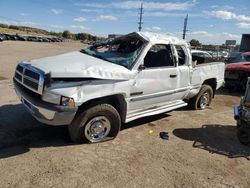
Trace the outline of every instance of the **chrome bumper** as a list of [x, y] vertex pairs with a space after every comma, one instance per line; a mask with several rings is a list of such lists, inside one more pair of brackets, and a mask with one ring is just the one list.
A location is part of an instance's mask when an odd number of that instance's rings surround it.
[[14, 81], [15, 90], [17, 95], [21, 101], [27, 111], [35, 118], [40, 122], [50, 125], [67, 125], [71, 123], [76, 113], [78, 108], [77, 107], [73, 108], [62, 106], [51, 104], [31, 96], [27, 93]]

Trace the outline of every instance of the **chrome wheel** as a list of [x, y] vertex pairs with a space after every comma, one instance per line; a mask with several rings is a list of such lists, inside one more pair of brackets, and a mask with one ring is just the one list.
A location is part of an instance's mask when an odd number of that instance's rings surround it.
[[200, 98], [200, 107], [201, 109], [205, 109], [207, 105], [208, 105], [210, 100], [210, 96], [208, 92], [206, 92], [202, 94]]
[[111, 124], [109, 120], [104, 116], [97, 116], [93, 118], [86, 124], [86, 126], [84, 132], [85, 137], [91, 142], [98, 142], [104, 139], [109, 133], [111, 128]]

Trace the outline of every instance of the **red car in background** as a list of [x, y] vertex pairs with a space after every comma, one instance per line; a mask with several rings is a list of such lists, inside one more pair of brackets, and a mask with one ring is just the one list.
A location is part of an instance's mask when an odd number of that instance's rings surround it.
[[250, 78], [250, 52], [239, 52], [241, 53], [237, 53], [235, 57], [229, 57], [228, 62], [227, 66], [226, 64], [225, 77], [225, 86], [230, 89], [243, 89], [245, 90], [248, 78], [249, 76]]

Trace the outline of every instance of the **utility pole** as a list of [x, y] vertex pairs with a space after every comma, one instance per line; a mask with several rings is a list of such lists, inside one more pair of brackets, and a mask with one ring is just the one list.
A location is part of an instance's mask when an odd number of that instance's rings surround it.
[[138, 21], [139, 26], [138, 28], [140, 32], [141, 31], [143, 22], [142, 21], [143, 7], [143, 3], [141, 0], [141, 6], [139, 10], [139, 23]]
[[187, 15], [185, 19], [184, 20], [183, 36], [184, 41], [185, 39], [187, 28], [188, 14]]

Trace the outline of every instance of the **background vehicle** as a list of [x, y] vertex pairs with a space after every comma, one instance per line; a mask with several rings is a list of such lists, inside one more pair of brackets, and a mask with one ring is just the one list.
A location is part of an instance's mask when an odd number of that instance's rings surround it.
[[206, 64], [192, 65], [192, 58], [188, 44], [183, 40], [168, 35], [145, 32], [138, 32], [115, 38], [112, 42], [96, 44], [78, 52], [73, 52], [52, 57], [44, 58], [21, 63], [17, 66], [14, 78], [14, 83], [17, 94], [26, 108], [38, 121], [52, 125], [68, 125], [70, 135], [73, 141], [80, 142], [84, 141], [93, 142], [98, 142], [113, 138], [118, 134], [122, 123], [126, 123], [136, 119], [151, 115], [167, 112], [188, 105], [194, 109], [204, 109], [210, 104], [215, 92], [224, 83], [224, 74], [225, 64], [221, 62], [217, 62]]
[[245, 94], [240, 103], [240, 105], [235, 105], [234, 108], [234, 117], [237, 122], [237, 136], [240, 142], [245, 145], [249, 145], [250, 143], [250, 86], [249, 88], [250, 84], [249, 79], [248, 77], [248, 82]]
[[197, 64], [199, 64], [211, 62], [213, 61], [213, 59], [212, 54], [211, 56], [208, 52], [199, 50], [191, 50], [192, 58], [193, 61], [197, 61]]
[[234, 63], [230, 63], [226, 65], [225, 76], [225, 86], [230, 89], [236, 88], [241, 88], [245, 90], [247, 82], [247, 80], [250, 75], [250, 52], [245, 52], [243, 53], [237, 53], [235, 57], [230, 60], [231, 62], [235, 62]]
[[240, 55], [242, 52], [232, 52], [228, 55], [230, 56], [226, 59], [226, 63], [234, 63], [236, 61], [236, 57]]

